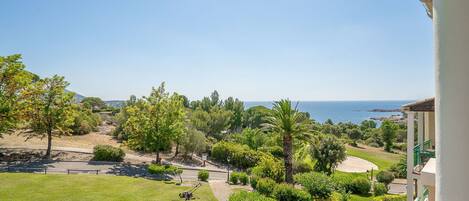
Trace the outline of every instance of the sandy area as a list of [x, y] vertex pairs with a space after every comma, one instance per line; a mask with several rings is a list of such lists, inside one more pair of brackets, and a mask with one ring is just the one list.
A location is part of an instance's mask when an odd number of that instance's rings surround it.
[[357, 157], [351, 156], [347, 156], [347, 159], [340, 164], [339, 165], [337, 168], [337, 170], [344, 172], [356, 172], [354, 173], [363, 172], [367, 172], [367, 171], [372, 169], [374, 170], [378, 170], [378, 167], [374, 164], [368, 161]]

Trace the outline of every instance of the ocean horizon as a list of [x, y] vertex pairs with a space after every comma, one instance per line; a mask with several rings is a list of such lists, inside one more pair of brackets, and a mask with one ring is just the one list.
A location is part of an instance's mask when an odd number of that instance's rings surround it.
[[[291, 101], [294, 105], [298, 104], [298, 110], [304, 112], [308, 112], [311, 116], [312, 119], [322, 123], [328, 119], [331, 119], [334, 123], [345, 122], [360, 123], [361, 121], [370, 119], [374, 117], [388, 117], [392, 115], [399, 115], [403, 113], [399, 112], [377, 112], [371, 110], [380, 109], [388, 110], [399, 109], [403, 105], [407, 103], [413, 102], [413, 100], [394, 100], [390, 101]], [[255, 106], [264, 106], [268, 108], [272, 107], [274, 101], [246, 101], [244, 104], [246, 109]]]

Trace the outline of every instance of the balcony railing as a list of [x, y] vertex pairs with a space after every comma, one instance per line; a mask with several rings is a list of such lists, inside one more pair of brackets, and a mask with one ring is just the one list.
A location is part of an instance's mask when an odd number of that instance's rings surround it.
[[[427, 140], [421, 145], [419, 144], [415, 146], [413, 150], [414, 154], [413, 159], [414, 157], [414, 167], [418, 165], [422, 165], [422, 163], [426, 161], [430, 158], [431, 158], [435, 157], [435, 153], [433, 149], [432, 151], [432, 142], [431, 140]], [[423, 145], [423, 149], [421, 148]]]

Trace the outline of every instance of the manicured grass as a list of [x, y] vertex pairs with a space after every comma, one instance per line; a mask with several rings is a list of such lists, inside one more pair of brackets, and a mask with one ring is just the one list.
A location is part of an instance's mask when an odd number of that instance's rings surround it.
[[384, 151], [377, 148], [366, 147], [366, 148], [347, 146], [347, 155], [353, 156], [367, 160], [377, 165], [380, 170], [386, 170], [394, 164], [398, 162], [402, 155], [393, 153], [389, 153]]
[[[178, 195], [181, 192], [189, 190], [192, 187], [184, 186], [178, 186], [172, 183], [168, 183], [140, 178], [136, 178], [121, 176], [91, 175], [64, 175], [52, 174], [46, 175], [23, 173], [0, 173], [0, 200], [9, 200], [20, 201], [24, 200], [45, 201], [63, 200], [72, 201], [94, 201], [117, 200], [121, 201], [128, 200], [174, 201], [181, 200]], [[203, 183], [201, 188], [195, 192], [195, 197], [203, 201], [216, 201], [207, 183]]]

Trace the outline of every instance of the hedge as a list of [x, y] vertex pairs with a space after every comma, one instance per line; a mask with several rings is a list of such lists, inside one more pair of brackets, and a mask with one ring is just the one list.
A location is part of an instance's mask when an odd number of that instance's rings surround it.
[[118, 162], [123, 161], [124, 157], [125, 157], [125, 153], [121, 148], [117, 148], [109, 145], [96, 145], [93, 150], [93, 156], [94, 154], [93, 160], [100, 161], [111, 161]]

